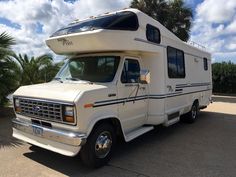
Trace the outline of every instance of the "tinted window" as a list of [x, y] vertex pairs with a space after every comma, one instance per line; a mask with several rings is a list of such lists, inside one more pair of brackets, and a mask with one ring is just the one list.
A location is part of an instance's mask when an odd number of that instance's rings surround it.
[[155, 43], [160, 43], [160, 33], [159, 29], [153, 26], [148, 24], [146, 27], [146, 34], [147, 40]]
[[70, 25], [59, 30], [52, 35], [52, 37], [57, 36], [86, 31], [91, 31], [97, 29], [101, 29], [120, 30], [129, 30], [134, 31], [132, 30], [137, 30], [139, 26], [138, 21], [137, 15], [135, 13], [131, 12], [120, 12], [118, 13], [94, 18], [84, 21], [79, 22], [74, 24], [70, 24]]
[[204, 70], [208, 70], [208, 63], [207, 58], [203, 58]]
[[120, 58], [115, 56], [94, 56], [90, 57], [84, 57], [72, 59], [65, 65], [56, 77], [63, 79], [63, 80], [70, 79], [77, 81], [78, 80], [82, 80], [94, 82], [111, 82], [113, 79], [116, 73], [119, 64]]
[[133, 59], [126, 59], [124, 65], [121, 78], [121, 82], [124, 83], [135, 83], [139, 82], [140, 74], [140, 66], [138, 61]]
[[167, 52], [168, 68], [168, 72], [169, 78], [184, 78], [185, 76], [185, 69], [184, 56], [184, 52], [180, 50], [171, 47], [167, 47]]

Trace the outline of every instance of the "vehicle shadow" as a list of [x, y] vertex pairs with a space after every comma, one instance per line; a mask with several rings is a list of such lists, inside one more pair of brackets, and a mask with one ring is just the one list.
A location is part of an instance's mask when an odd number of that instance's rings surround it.
[[[107, 166], [99, 169], [91, 169], [84, 167], [80, 161], [79, 157], [67, 157], [33, 146], [29, 147], [32, 152], [25, 153], [24, 156], [68, 176], [97, 176], [101, 171], [105, 172], [109, 171], [109, 168], [113, 168], [124, 170], [138, 175], [143, 174], [153, 176], [168, 176], [168, 173], [175, 174], [178, 167], [178, 173], [183, 172], [182, 176], [191, 176], [192, 171], [189, 168], [189, 163], [192, 164], [199, 165], [199, 168], [204, 168], [199, 164], [206, 163], [206, 169], [209, 162], [202, 162], [205, 153], [213, 154], [218, 150], [213, 147], [225, 146], [226, 144], [236, 147], [236, 141], [230, 141], [230, 138], [226, 139], [224, 134], [223, 136], [221, 132], [233, 131], [236, 133], [235, 129], [230, 121], [234, 121], [236, 122], [235, 115], [208, 112], [205, 111], [201, 112], [198, 120], [193, 124], [178, 123], [169, 127], [158, 126], [152, 131], [143, 135], [128, 143], [123, 142], [119, 142], [112, 159]], [[111, 172], [108, 176], [119, 176], [115, 172]], [[224, 155], [217, 153], [223, 156], [219, 158], [223, 161], [226, 160]], [[222, 162], [218, 167], [222, 166]], [[150, 168], [153, 170], [146, 170]]]
[[5, 148], [5, 149], [10, 148], [21, 146], [23, 144], [24, 144], [23, 142], [12, 137], [12, 126], [11, 119], [15, 116], [13, 111], [12, 108], [0, 108], [0, 149]]

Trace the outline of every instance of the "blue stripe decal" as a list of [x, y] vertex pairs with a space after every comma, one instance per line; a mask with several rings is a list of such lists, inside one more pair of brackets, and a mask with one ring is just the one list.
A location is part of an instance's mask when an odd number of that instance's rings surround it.
[[193, 87], [206, 86], [211, 86], [211, 83], [209, 82], [207, 83], [199, 83], [185, 84], [178, 84], [177, 83], [176, 88], [182, 88], [189, 87]]
[[133, 100], [133, 102], [146, 99], [161, 99], [173, 97], [195, 93], [206, 91], [209, 91], [213, 89], [204, 89], [206, 90], [195, 91], [186, 93], [178, 92], [166, 94], [148, 95], [137, 96], [137, 97], [124, 98], [109, 100], [100, 101], [96, 102], [95, 103], [93, 107], [98, 107], [111, 105], [124, 103], [128, 102], [132, 102]]
[[[148, 95], [139, 95], [141, 96], [132, 97], [126, 98], [128, 97], [123, 98], [115, 99], [106, 100], [100, 101], [95, 102], [95, 104], [105, 103], [112, 102], [117, 101], [115, 102], [120, 101], [130, 100], [131, 98], [131, 100], [141, 98], [145, 98], [146, 99], [150, 96]], [[163, 94], [155, 95], [156, 96], [161, 97], [165, 97], [167, 95], [175, 95], [183, 92], [176, 92], [174, 93]]]
[[[125, 99], [128, 99], [126, 98], [122, 98], [118, 99], [113, 99], [101, 101], [95, 102], [95, 104], [98, 103], [103, 103], [115, 101], [121, 101]], [[142, 96], [130, 97], [129, 98], [129, 99], [136, 98], [145, 97], [148, 95], [140, 95]]]

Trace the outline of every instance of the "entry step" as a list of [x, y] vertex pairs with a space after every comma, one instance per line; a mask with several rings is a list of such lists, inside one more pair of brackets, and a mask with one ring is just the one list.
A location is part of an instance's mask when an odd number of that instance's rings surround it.
[[132, 131], [125, 135], [127, 136], [125, 138], [126, 142], [128, 142], [145, 133], [150, 131], [154, 129], [154, 127], [152, 126], [145, 126], [138, 128]]

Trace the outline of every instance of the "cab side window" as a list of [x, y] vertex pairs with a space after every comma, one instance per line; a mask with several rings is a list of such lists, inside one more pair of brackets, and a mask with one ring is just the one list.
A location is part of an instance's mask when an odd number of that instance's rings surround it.
[[126, 59], [124, 63], [124, 66], [122, 71], [121, 80], [122, 83], [137, 83], [139, 82], [140, 74], [140, 66], [138, 60], [132, 59]]

